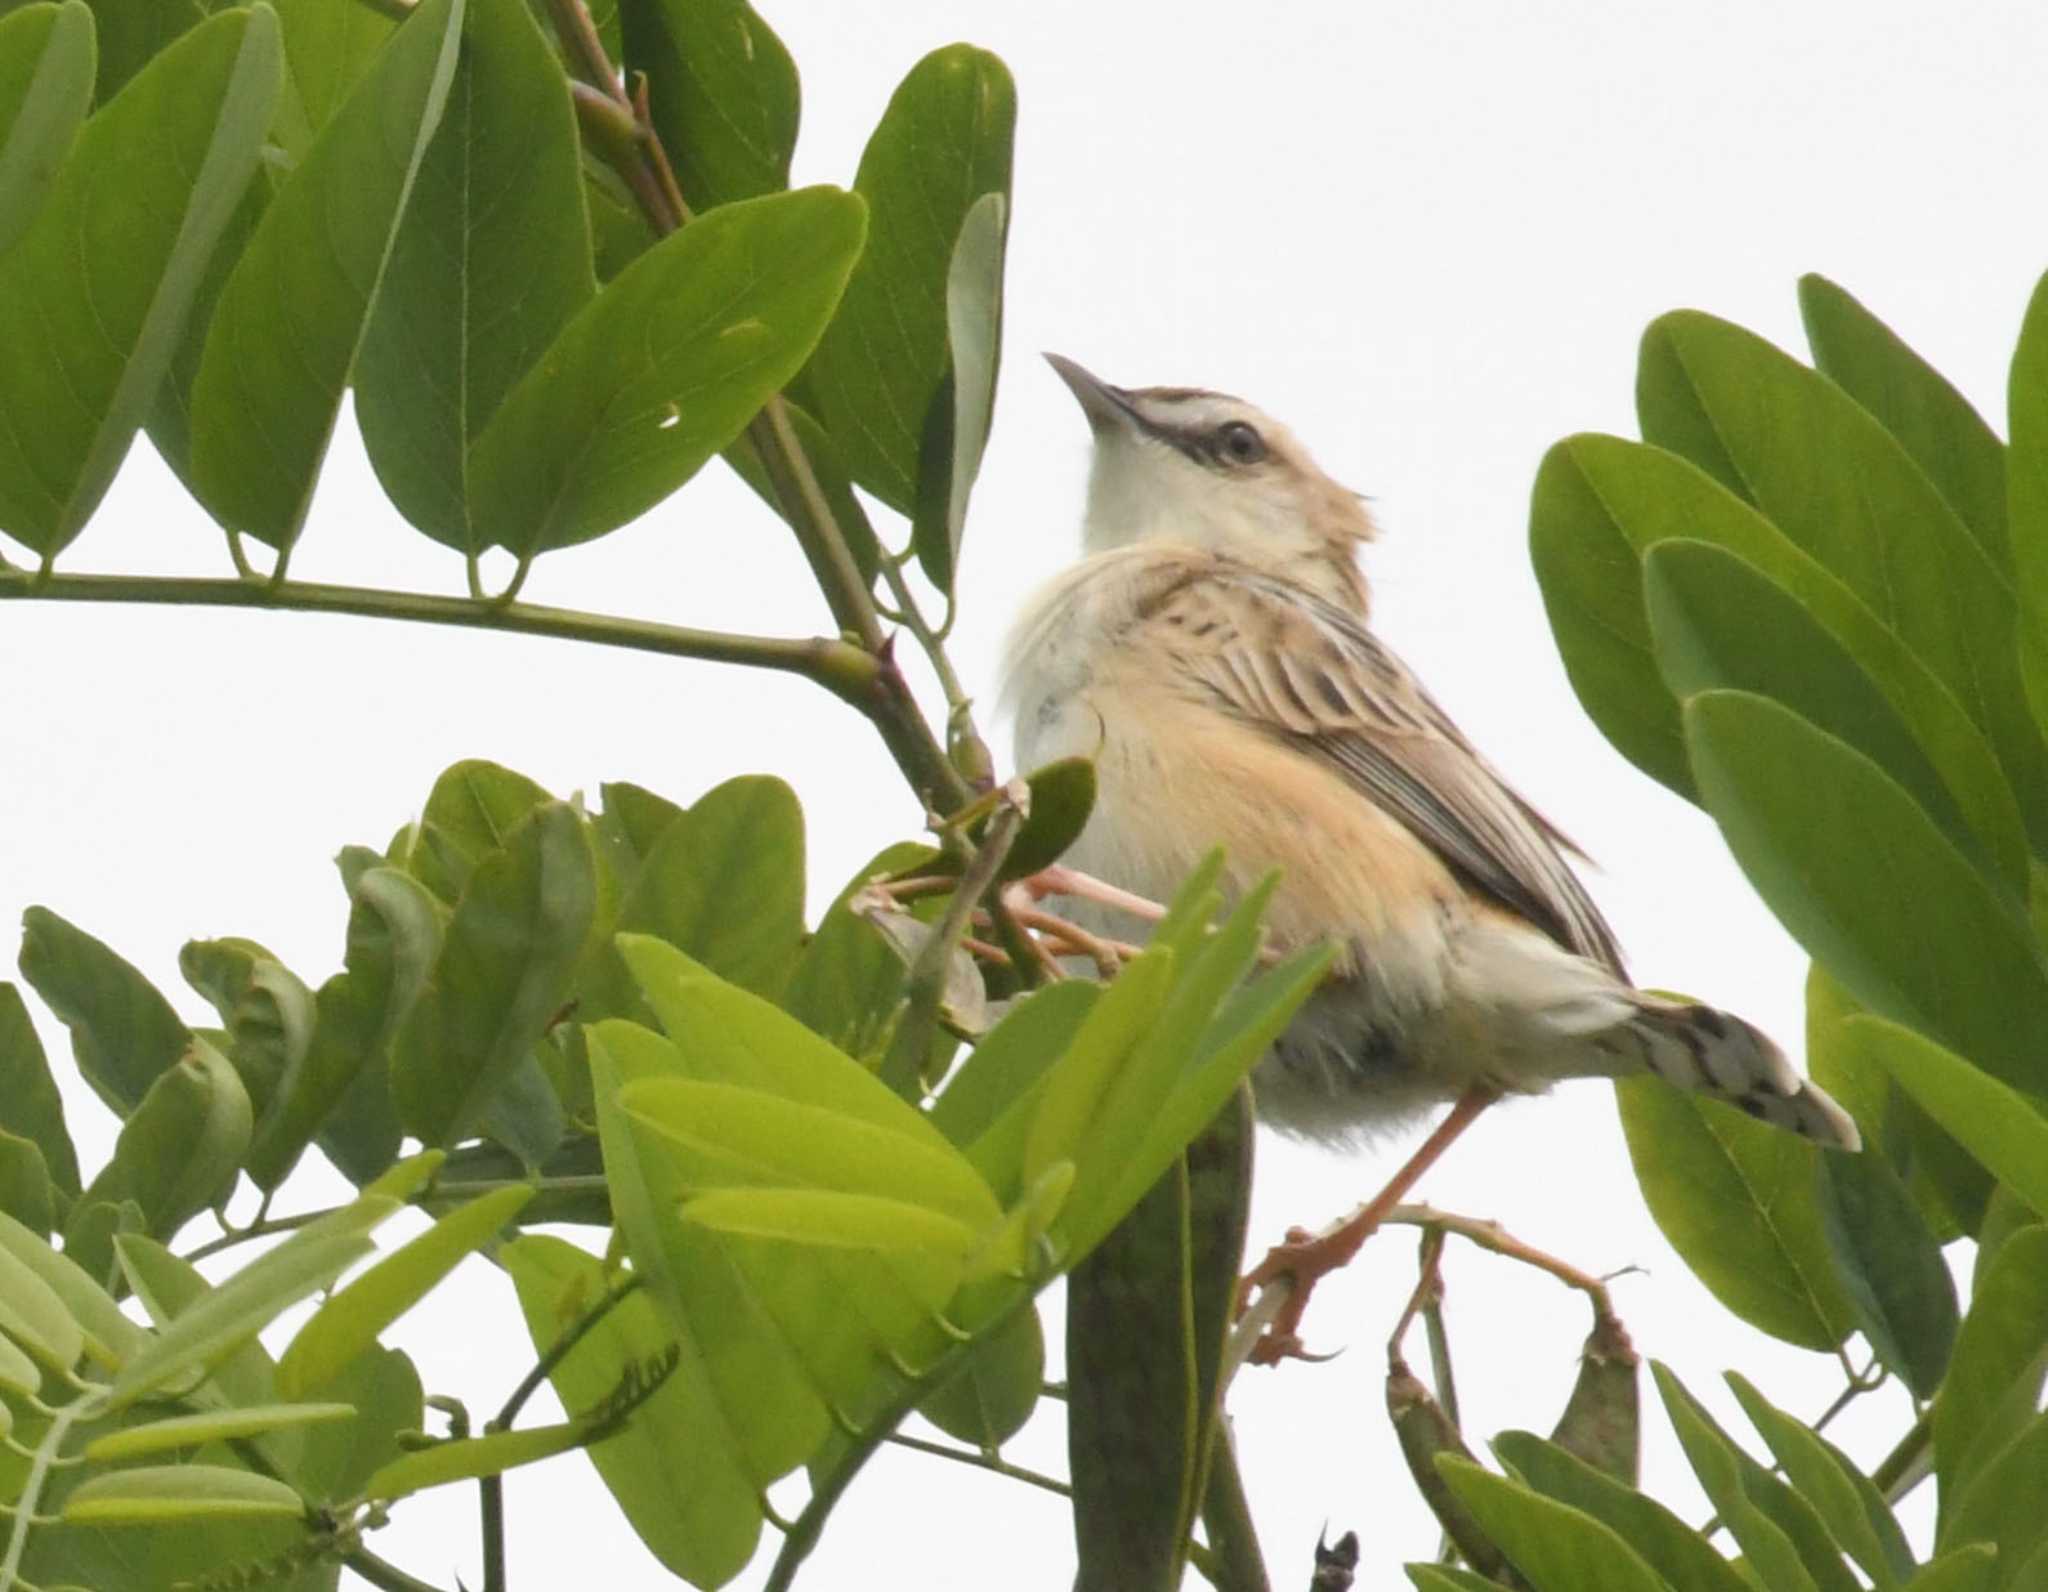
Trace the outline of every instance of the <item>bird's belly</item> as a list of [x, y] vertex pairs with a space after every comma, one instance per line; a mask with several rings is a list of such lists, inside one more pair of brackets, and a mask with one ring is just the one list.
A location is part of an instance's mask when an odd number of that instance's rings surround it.
[[[1283, 952], [1324, 939], [1336, 945], [1335, 978], [1315, 995], [1259, 1067], [1254, 1085], [1261, 1116], [1284, 1131], [1324, 1140], [1347, 1140], [1399, 1122], [1460, 1091], [1466, 1078], [1440, 1076], [1433, 1062], [1463, 895], [1441, 864], [1414, 836], [1326, 766], [1282, 742], [1192, 703], [1119, 690], [1048, 699], [1018, 727], [1019, 765], [1028, 768], [1060, 756], [1085, 755], [1096, 761], [1098, 801], [1083, 834], [1063, 859], [1072, 867], [1157, 901], [1166, 902], [1209, 850], [1225, 848], [1224, 893], [1234, 899], [1276, 867], [1283, 875], [1266, 917], [1270, 942]], [[1079, 901], [1059, 906], [1096, 931], [1141, 940], [1145, 925], [1124, 914]]]

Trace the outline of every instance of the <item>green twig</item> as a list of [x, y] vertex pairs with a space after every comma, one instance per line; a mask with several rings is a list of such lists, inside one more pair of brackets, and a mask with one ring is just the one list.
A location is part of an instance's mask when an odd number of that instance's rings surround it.
[[954, 1447], [894, 1432], [886, 1439], [889, 1443], [980, 1469], [1031, 1485], [1064, 1498], [1072, 1497], [1072, 1487], [1056, 1478], [1005, 1461], [997, 1453]]
[[440, 1588], [406, 1573], [366, 1548], [359, 1546], [347, 1553], [343, 1561], [347, 1568], [381, 1592], [443, 1592]]

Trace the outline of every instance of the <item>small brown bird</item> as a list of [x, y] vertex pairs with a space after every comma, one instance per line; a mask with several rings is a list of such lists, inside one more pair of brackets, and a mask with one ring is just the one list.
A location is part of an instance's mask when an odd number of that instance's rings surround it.
[[1376, 530], [1359, 498], [1327, 478], [1287, 429], [1242, 400], [1194, 388], [1117, 389], [1059, 356], [1047, 356], [1086, 412], [1095, 440], [1081, 559], [1029, 602], [1013, 634], [1005, 678], [1021, 768], [1076, 754], [1095, 760], [1099, 801], [1067, 863], [1144, 898], [1164, 900], [1211, 847], [1226, 847], [1226, 889], [1243, 890], [1277, 865], [1284, 873], [1267, 925], [1282, 950], [1325, 938], [1337, 947], [1332, 975], [1253, 1074], [1260, 1117], [1293, 1135], [1343, 1144], [1449, 1101], [1456, 1109], [1356, 1225], [1303, 1261], [1304, 1272], [1343, 1261], [1449, 1140], [1501, 1093], [1539, 1093], [1561, 1079], [1649, 1073], [1829, 1146], [1857, 1147], [1856, 1124], [1749, 1023], [1714, 1008], [1633, 989], [1611, 931], [1561, 853], [1576, 848], [1507, 786], [1368, 625], [1369, 589], [1354, 555]]

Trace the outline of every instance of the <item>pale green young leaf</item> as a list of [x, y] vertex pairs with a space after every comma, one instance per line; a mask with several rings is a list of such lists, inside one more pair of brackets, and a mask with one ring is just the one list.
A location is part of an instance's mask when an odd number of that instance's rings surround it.
[[81, 1452], [88, 1462], [107, 1463], [316, 1423], [347, 1419], [357, 1413], [353, 1404], [333, 1402], [276, 1404], [171, 1417], [109, 1432], [91, 1440]]
[[2010, 1236], [1980, 1275], [1958, 1335], [1950, 1369], [1932, 1410], [1934, 1458], [1944, 1520], [1988, 1461], [2034, 1415], [2048, 1357], [2048, 1227], [2031, 1225]]
[[0, 1330], [49, 1370], [61, 1376], [69, 1374], [85, 1351], [85, 1330], [56, 1291], [10, 1248], [0, 1248]]
[[288, 1484], [250, 1471], [217, 1465], [188, 1463], [127, 1469], [88, 1478], [66, 1496], [61, 1515], [67, 1525], [152, 1526], [214, 1518], [299, 1517], [306, 1513], [306, 1501]]
[[480, 1437], [447, 1441], [402, 1456], [381, 1467], [363, 1484], [365, 1497], [390, 1502], [433, 1487], [495, 1475], [587, 1445], [594, 1431], [586, 1422], [570, 1421], [549, 1426], [494, 1433]]
[[1456, 1495], [1537, 1592], [1668, 1592], [1663, 1581], [1624, 1539], [1596, 1518], [1489, 1472], [1475, 1463], [1446, 1455], [1437, 1466]]
[[462, 1259], [496, 1237], [534, 1195], [531, 1187], [515, 1185], [487, 1192], [441, 1217], [434, 1225], [376, 1263], [325, 1301], [293, 1338], [278, 1361], [278, 1391], [288, 1400], [327, 1386], [389, 1327], [428, 1294]]
[[112, 1296], [75, 1263], [10, 1216], [0, 1212], [0, 1249], [22, 1264], [60, 1299], [65, 1309], [82, 1330], [84, 1353], [102, 1369], [114, 1370], [147, 1336], [118, 1306]]

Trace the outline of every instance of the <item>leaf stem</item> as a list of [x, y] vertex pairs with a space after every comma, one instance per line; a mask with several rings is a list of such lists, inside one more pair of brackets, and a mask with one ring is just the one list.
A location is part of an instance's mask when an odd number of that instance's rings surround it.
[[891, 1433], [885, 1441], [892, 1444], [998, 1474], [1030, 1485], [1064, 1498], [1072, 1497], [1070, 1485], [1050, 1476], [1005, 1461], [996, 1453], [955, 1447], [899, 1433]]
[[406, 1573], [366, 1548], [358, 1546], [346, 1555], [343, 1563], [359, 1577], [382, 1592], [441, 1592], [440, 1588]]

